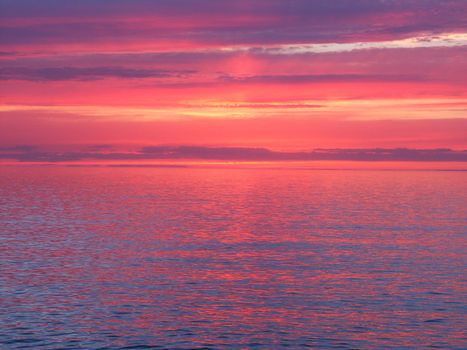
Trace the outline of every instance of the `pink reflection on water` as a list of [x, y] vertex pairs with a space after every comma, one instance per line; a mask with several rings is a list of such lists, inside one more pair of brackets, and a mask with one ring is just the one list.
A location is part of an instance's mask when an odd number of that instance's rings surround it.
[[88, 348], [146, 345], [174, 348], [237, 346], [354, 348], [409, 347], [462, 347], [464, 326], [465, 258], [466, 181], [464, 173], [452, 172], [308, 171], [300, 170], [230, 169], [173, 169], [3, 168], [0, 177], [1, 266], [2, 303], [9, 312], [1, 317], [6, 327], [0, 340], [14, 349], [29, 340], [37, 348], [50, 348], [56, 341], [67, 349], [77, 345]]

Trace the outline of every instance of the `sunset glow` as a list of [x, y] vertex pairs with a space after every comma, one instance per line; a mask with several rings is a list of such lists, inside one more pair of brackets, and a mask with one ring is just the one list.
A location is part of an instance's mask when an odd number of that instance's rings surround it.
[[463, 21], [467, 6], [463, 1], [438, 2], [435, 12], [427, 1], [373, 1], [343, 2], [334, 5], [319, 1], [257, 1], [254, 5], [249, 1], [132, 1], [122, 0], [107, 2], [89, 0], [65, 4], [59, 1], [3, 1], [1, 5], [0, 104], [0, 147], [4, 149], [27, 145], [39, 149], [52, 145], [73, 146], [117, 145], [120, 150], [127, 143], [129, 149], [151, 145], [195, 145], [207, 147], [256, 147], [280, 150], [308, 151], [318, 148], [398, 148], [423, 149], [446, 148], [462, 151], [467, 148], [467, 88], [467, 30]]

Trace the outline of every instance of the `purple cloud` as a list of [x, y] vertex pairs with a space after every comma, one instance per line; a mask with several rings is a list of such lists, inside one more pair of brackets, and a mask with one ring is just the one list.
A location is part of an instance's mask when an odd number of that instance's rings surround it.
[[[98, 145], [81, 151], [52, 151], [29, 146], [22, 146], [8, 147], [0, 149], [0, 159], [11, 159], [22, 162], [64, 162], [88, 160], [95, 161], [111, 160], [119, 161], [177, 160], [199, 160], [222, 161], [306, 161], [329, 160], [354, 161], [412, 161], [441, 162], [467, 162], [467, 151], [457, 151], [449, 149], [409, 149], [405, 148], [389, 149], [318, 149], [310, 151], [294, 152], [282, 152], [261, 148], [235, 147], [172, 146], [153, 146], [143, 147], [139, 151], [130, 153], [113, 151], [109, 144], [102, 147]], [[103, 149], [107, 153], [100, 153]]]
[[[341, 0], [337, 1], [317, 0], [176, 0], [122, 0], [106, 1], [84, 0], [69, 2], [57, 0], [0, 0], [0, 21], [14, 24], [0, 27], [0, 42], [4, 44], [61, 43], [110, 41], [120, 42], [136, 38], [156, 41], [166, 39], [218, 44], [265, 44], [280, 43], [360, 41], [407, 37], [424, 33], [457, 32], [465, 31], [465, 21], [467, 10], [467, 3], [462, 0], [398, 0], [386, 1], [364, 0]], [[159, 27], [122, 25], [121, 19], [152, 18], [171, 18], [170, 24]], [[34, 20], [49, 18], [49, 23]], [[177, 30], [177, 23], [182, 24]]]
[[0, 80], [17, 80], [40, 81], [82, 80], [98, 80], [108, 78], [133, 79], [152, 78], [162, 78], [178, 76], [179, 77], [184, 75], [193, 73], [193, 71], [176, 71], [152, 69], [136, 69], [120, 67], [91, 67], [87, 68], [69, 67], [38, 68], [16, 67], [9, 67], [7, 68], [0, 68]]
[[427, 79], [421, 76], [407, 75], [372, 74], [324, 74], [302, 75], [283, 75], [268, 75], [246, 76], [243, 77], [226, 75], [220, 77], [220, 80], [227, 83], [276, 83], [283, 84], [281, 83], [290, 84], [311, 83], [334, 82], [340, 82], [379, 81], [422, 81]]

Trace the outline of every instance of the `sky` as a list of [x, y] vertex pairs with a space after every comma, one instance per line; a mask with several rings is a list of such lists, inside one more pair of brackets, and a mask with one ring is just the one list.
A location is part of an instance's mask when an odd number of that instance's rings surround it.
[[79, 0], [0, 0], [0, 160], [59, 162], [63, 161], [104, 160], [192, 159], [249, 161], [292, 160], [322, 160], [467, 161], [467, 0]]

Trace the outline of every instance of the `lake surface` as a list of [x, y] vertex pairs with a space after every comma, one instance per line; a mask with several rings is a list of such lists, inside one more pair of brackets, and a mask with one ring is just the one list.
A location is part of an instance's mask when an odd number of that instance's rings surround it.
[[358, 349], [466, 348], [466, 292], [467, 172], [430, 171], [325, 171], [262, 169], [2, 167], [0, 173], [0, 349], [238, 349], [315, 348]]

